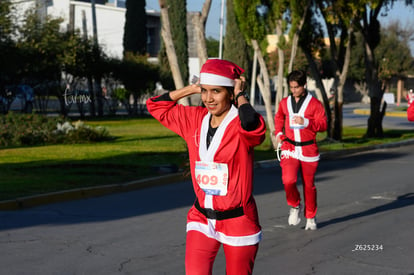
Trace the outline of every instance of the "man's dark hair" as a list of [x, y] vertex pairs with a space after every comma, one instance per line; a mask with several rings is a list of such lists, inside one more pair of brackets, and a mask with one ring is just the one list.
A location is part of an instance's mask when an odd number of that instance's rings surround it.
[[287, 83], [289, 87], [289, 83], [293, 81], [297, 82], [300, 86], [305, 86], [307, 78], [306, 73], [305, 71], [301, 70], [297, 70], [290, 72], [287, 78]]

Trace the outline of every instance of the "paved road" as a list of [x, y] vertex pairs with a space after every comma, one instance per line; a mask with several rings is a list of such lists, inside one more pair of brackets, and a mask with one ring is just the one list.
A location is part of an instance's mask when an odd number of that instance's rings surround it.
[[[321, 161], [317, 177], [319, 209], [318, 215], [319, 229], [314, 232], [304, 231], [304, 222], [298, 227], [287, 227], [288, 209], [286, 205], [280, 179], [280, 168], [274, 163], [268, 163], [255, 170], [255, 193], [264, 234], [257, 257], [254, 274], [414, 274], [414, 240], [413, 236], [414, 188], [413, 184], [414, 144], [409, 146], [378, 150], [347, 157]], [[186, 213], [194, 199], [189, 181], [97, 198], [48, 205], [17, 211], [0, 211], [0, 274], [43, 274], [146, 274], [184, 274], [185, 230]], [[224, 274], [225, 262], [221, 251], [215, 263], [214, 274]]]

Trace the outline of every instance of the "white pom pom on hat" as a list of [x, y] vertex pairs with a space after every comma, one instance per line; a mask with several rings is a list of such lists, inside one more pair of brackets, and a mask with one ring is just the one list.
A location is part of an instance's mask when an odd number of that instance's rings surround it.
[[200, 73], [200, 84], [213, 85], [230, 87], [234, 87], [234, 80], [240, 78], [240, 75], [245, 71], [241, 67], [229, 61], [220, 59], [208, 59], [202, 67]]

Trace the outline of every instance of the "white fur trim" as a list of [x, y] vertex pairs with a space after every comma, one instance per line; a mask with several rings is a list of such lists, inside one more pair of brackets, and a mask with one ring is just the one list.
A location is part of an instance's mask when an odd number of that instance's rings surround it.
[[233, 246], [243, 246], [254, 245], [260, 242], [262, 238], [262, 232], [260, 231], [256, 234], [244, 236], [228, 236], [221, 232], [216, 231], [214, 228], [214, 224], [210, 223], [210, 220], [208, 220], [208, 225], [196, 222], [191, 222], [187, 224], [187, 232], [193, 230], [198, 231], [206, 235], [207, 237], [215, 239], [221, 243]]
[[226, 77], [215, 74], [207, 73], [200, 73], [200, 84], [213, 85], [221, 86], [234, 87], [234, 80]]
[[230, 109], [226, 116], [219, 126], [215, 134], [214, 135], [210, 145], [208, 149], [207, 148], [206, 139], [209, 126], [210, 118], [211, 114], [209, 112], [203, 119], [200, 134], [200, 140], [199, 155], [201, 160], [205, 161], [214, 162], [214, 156], [217, 150], [220, 145], [226, 129], [228, 125], [232, 120], [238, 116], [238, 109], [232, 105]]
[[[318, 156], [308, 157], [303, 155], [302, 148], [301, 146], [295, 146], [295, 151], [293, 152], [288, 152], [282, 151], [281, 155], [285, 157], [293, 157], [306, 162], [311, 162], [318, 161], [320, 158], [320, 154], [316, 155]], [[308, 93], [298, 113], [296, 114], [304, 118], [304, 123], [303, 128], [304, 128], [308, 127], [309, 123], [309, 119], [305, 118], [304, 114], [313, 96]], [[300, 133], [301, 129], [293, 129], [294, 135], [294, 140], [297, 141], [301, 142], [301, 137]], [[293, 107], [291, 102], [291, 98], [289, 98], [293, 96], [290, 95], [287, 101], [287, 104], [289, 115], [293, 115]]]
[[304, 128], [307, 128], [309, 125], [309, 119], [305, 118], [304, 119]]

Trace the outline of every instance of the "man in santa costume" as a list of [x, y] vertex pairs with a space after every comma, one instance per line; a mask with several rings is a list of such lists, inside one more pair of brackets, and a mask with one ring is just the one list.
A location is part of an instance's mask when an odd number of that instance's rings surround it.
[[[165, 126], [179, 135], [186, 141], [188, 148], [193, 188], [196, 196], [195, 202], [189, 211], [187, 217], [186, 255], [185, 264], [187, 274], [212, 274], [213, 262], [222, 244], [226, 261], [226, 274], [252, 274], [254, 262], [262, 234], [255, 201], [252, 195], [253, 185], [253, 148], [262, 143], [265, 138], [266, 127], [263, 119], [249, 103], [244, 88], [244, 78], [240, 76], [244, 70], [232, 62], [218, 59], [210, 59], [202, 66], [199, 82], [148, 100], [147, 105], [148, 111]], [[204, 106], [185, 106], [177, 104], [178, 99], [194, 94], [200, 94]]]
[[303, 206], [297, 184], [298, 173], [300, 170], [303, 186], [304, 210], [304, 215], [307, 220], [305, 230], [316, 230], [317, 226], [315, 217], [317, 210], [316, 188], [314, 182], [315, 173], [317, 169], [319, 158], [319, 153], [316, 141], [316, 133], [327, 130], [327, 119], [323, 105], [306, 90], [306, 73], [303, 71], [292, 71], [288, 76], [287, 81], [292, 94], [282, 100], [275, 116], [275, 129], [276, 141], [280, 150], [280, 164], [282, 171], [282, 181], [284, 185], [287, 203], [291, 208], [287, 224], [297, 226], [301, 221], [300, 217]]

